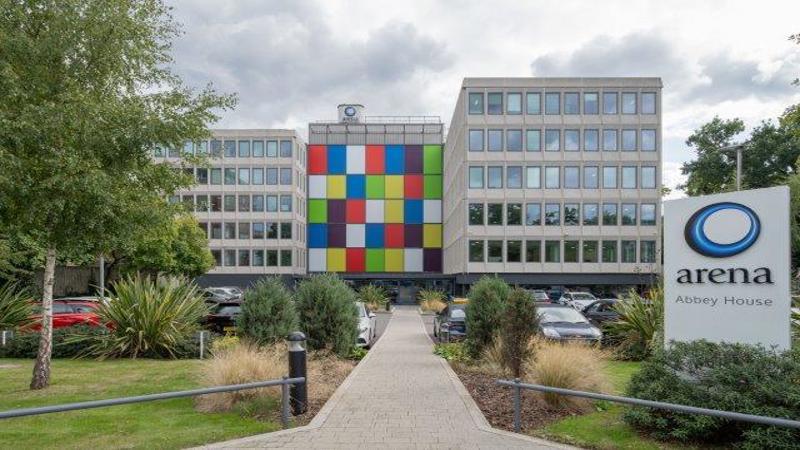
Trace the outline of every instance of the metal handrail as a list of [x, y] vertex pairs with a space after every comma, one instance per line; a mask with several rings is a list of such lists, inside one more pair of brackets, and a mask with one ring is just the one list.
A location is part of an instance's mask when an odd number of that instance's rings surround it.
[[783, 427], [800, 429], [800, 421], [719, 410], [647, 400], [560, 388], [540, 385], [521, 383], [519, 379], [513, 380], [496, 380], [497, 384], [514, 388], [514, 431], [519, 433], [521, 425], [521, 389], [532, 390], [558, 394], [634, 405], [685, 413], [705, 415], [738, 421]]
[[275, 386], [281, 385], [281, 420], [283, 428], [288, 428], [289, 422], [289, 386], [306, 382], [305, 377], [292, 378], [284, 377], [280, 379], [232, 385], [227, 385], [181, 391], [177, 391], [91, 401], [10, 410], [0, 412], [0, 419], [4, 419], [52, 413], [120, 405], [193, 396]]

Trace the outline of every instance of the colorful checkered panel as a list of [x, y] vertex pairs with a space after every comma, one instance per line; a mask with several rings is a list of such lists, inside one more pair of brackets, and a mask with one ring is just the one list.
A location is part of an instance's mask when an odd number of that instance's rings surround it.
[[310, 145], [308, 153], [308, 271], [314, 272], [442, 272], [442, 145]]

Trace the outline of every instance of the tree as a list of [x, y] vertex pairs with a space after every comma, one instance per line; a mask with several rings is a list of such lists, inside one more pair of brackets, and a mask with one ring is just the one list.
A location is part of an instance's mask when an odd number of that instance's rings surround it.
[[502, 350], [503, 362], [515, 378], [522, 377], [524, 362], [532, 355], [531, 338], [538, 332], [539, 320], [534, 299], [530, 293], [520, 288], [515, 288], [510, 291], [505, 312], [502, 318], [502, 324], [500, 330], [502, 338]]
[[470, 356], [474, 358], [480, 357], [483, 350], [493, 343], [495, 334], [501, 327], [503, 313], [504, 313], [510, 288], [502, 278], [485, 275], [470, 288], [466, 310], [466, 324], [467, 334], [465, 343], [466, 349]]
[[110, 249], [118, 237], [145, 227], [158, 226], [166, 201], [164, 196], [192, 183], [191, 177], [167, 164], [156, 164], [150, 154], [156, 146], [181, 149], [186, 141], [195, 141], [209, 136], [207, 124], [217, 119], [214, 110], [233, 107], [236, 98], [217, 94], [210, 86], [197, 93], [184, 86], [180, 78], [171, 72], [170, 42], [180, 31], [162, 0], [0, 0], [0, 115], [0, 173], [14, 175], [0, 178], [0, 223], [12, 232], [23, 234], [44, 249], [42, 336], [31, 383], [32, 390], [48, 386], [52, 337], [52, 296], [56, 258], [61, 254], [97, 255]]
[[251, 339], [260, 345], [269, 345], [284, 340], [289, 333], [296, 330], [298, 322], [298, 317], [294, 300], [291, 294], [282, 281], [280, 276], [269, 276], [261, 279], [244, 292], [241, 313], [236, 320], [237, 326], [241, 334]]
[[723, 120], [715, 116], [713, 120], [703, 125], [692, 134], [686, 141], [686, 146], [693, 147], [698, 159], [683, 164], [681, 171], [683, 175], [688, 175], [687, 183], [678, 187], [683, 190], [690, 196], [704, 195], [732, 190], [735, 186], [735, 161], [719, 150], [722, 148], [731, 145], [733, 137], [744, 131], [744, 123], [739, 119]]

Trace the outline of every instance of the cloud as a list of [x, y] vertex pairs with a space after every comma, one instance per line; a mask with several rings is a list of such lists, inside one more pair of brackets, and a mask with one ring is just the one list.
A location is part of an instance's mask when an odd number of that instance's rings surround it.
[[792, 80], [800, 73], [800, 58], [795, 54], [786, 54], [775, 60], [760, 64], [756, 61], [735, 59], [728, 52], [721, 52], [700, 59], [702, 80], [687, 92], [689, 97], [708, 102], [718, 102], [753, 97], [763, 100], [768, 100], [791, 95], [795, 89], [791, 84]]

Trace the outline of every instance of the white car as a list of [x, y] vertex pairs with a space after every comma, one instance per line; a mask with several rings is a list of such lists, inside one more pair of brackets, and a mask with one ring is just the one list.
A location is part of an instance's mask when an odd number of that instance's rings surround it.
[[376, 327], [376, 315], [368, 309], [363, 302], [356, 302], [358, 313], [358, 335], [356, 345], [359, 347], [369, 348], [374, 343], [377, 334]]
[[565, 292], [559, 300], [558, 302], [562, 304], [570, 306], [579, 311], [582, 311], [585, 307], [599, 299], [589, 292]]

